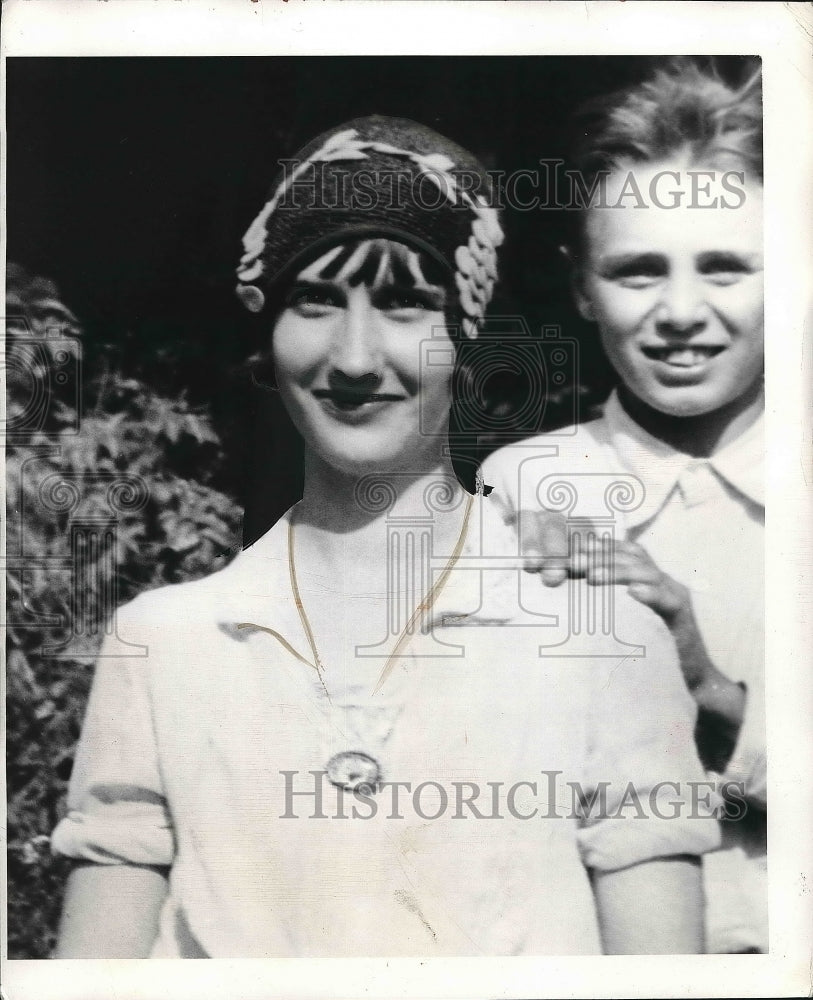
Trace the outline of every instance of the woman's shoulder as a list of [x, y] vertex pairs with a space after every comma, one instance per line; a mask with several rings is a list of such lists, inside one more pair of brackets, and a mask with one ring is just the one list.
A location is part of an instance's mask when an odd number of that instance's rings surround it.
[[180, 613], [189, 614], [192, 610], [212, 604], [221, 588], [221, 582], [225, 583], [231, 575], [228, 566], [202, 578], [167, 584], [142, 592], [118, 608], [117, 617], [119, 621], [135, 622], [141, 620], [160, 621], [170, 619], [177, 619]]
[[206, 621], [214, 622], [233, 608], [245, 607], [249, 602], [271, 599], [287, 579], [287, 515], [249, 547], [240, 551], [227, 565], [201, 578], [168, 584], [143, 592], [119, 608], [116, 614], [118, 622], [127, 625], [193, 624], [197, 626]]

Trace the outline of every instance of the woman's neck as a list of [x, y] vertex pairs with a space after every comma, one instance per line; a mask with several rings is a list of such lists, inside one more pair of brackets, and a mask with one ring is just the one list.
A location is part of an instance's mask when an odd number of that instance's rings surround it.
[[451, 553], [459, 539], [464, 519], [466, 493], [456, 478], [449, 460], [439, 459], [433, 468], [421, 473], [404, 471], [359, 476], [341, 474], [310, 453], [306, 453], [304, 494], [295, 514], [296, 558], [305, 571], [314, 570], [331, 579], [346, 593], [371, 592], [386, 593], [389, 527], [431, 524], [434, 551], [438, 554]]
[[427, 491], [437, 490], [438, 507], [455, 508], [462, 492], [449, 458], [441, 457], [427, 464], [427, 470], [418, 472], [408, 470], [363, 474], [341, 472], [323, 462], [317, 455], [307, 450], [305, 457], [305, 469], [303, 498], [297, 509], [297, 522], [337, 534], [347, 534], [362, 531], [379, 520], [393, 518], [426, 517], [433, 512], [426, 502]]
[[620, 386], [618, 390], [619, 399], [625, 411], [647, 432], [680, 452], [697, 457], [708, 457], [724, 448], [739, 437], [754, 424], [764, 410], [764, 391], [763, 382], [760, 378], [747, 392], [720, 409], [696, 416], [676, 416], [655, 410]]

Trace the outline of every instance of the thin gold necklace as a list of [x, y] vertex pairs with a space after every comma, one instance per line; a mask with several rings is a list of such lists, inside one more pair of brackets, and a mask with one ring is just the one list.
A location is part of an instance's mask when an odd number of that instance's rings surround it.
[[[469, 495], [462, 525], [455, 547], [449, 560], [438, 578], [431, 588], [426, 598], [419, 602], [400, 634], [371, 693], [376, 695], [393, 669], [398, 656], [411, 637], [415, 626], [423, 614], [430, 611], [443, 588], [463, 549], [475, 496]], [[294, 514], [289, 518], [288, 537], [289, 573], [291, 587], [298, 613], [313, 656], [313, 665], [317, 672], [322, 687], [330, 701], [325, 678], [325, 669], [317, 648], [314, 635], [299, 591], [294, 554]]]

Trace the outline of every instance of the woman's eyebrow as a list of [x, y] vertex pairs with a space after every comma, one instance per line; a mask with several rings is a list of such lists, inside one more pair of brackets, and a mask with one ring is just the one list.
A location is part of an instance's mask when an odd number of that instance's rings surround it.
[[370, 288], [372, 295], [411, 293], [421, 296], [427, 300], [444, 302], [446, 298], [446, 289], [441, 285], [429, 284], [425, 282], [418, 284], [413, 281], [404, 282], [393, 278], [382, 282]]
[[334, 282], [319, 275], [320, 276], [308, 277], [298, 277], [291, 283], [296, 287], [311, 287], [332, 286]]
[[320, 291], [341, 292], [341, 287], [337, 282], [317, 276], [315, 277], [301, 277], [294, 280], [290, 286], [290, 293], [309, 290]]

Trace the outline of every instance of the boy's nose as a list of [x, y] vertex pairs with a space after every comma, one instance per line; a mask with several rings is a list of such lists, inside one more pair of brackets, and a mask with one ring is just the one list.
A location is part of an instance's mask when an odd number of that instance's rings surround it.
[[364, 294], [351, 294], [334, 333], [332, 355], [332, 365], [337, 372], [349, 379], [353, 380], [378, 376], [381, 364], [381, 340], [377, 320], [377, 312]]
[[707, 320], [707, 305], [703, 283], [690, 276], [675, 275], [665, 283], [655, 313], [657, 325], [681, 332], [691, 332], [705, 324]]

